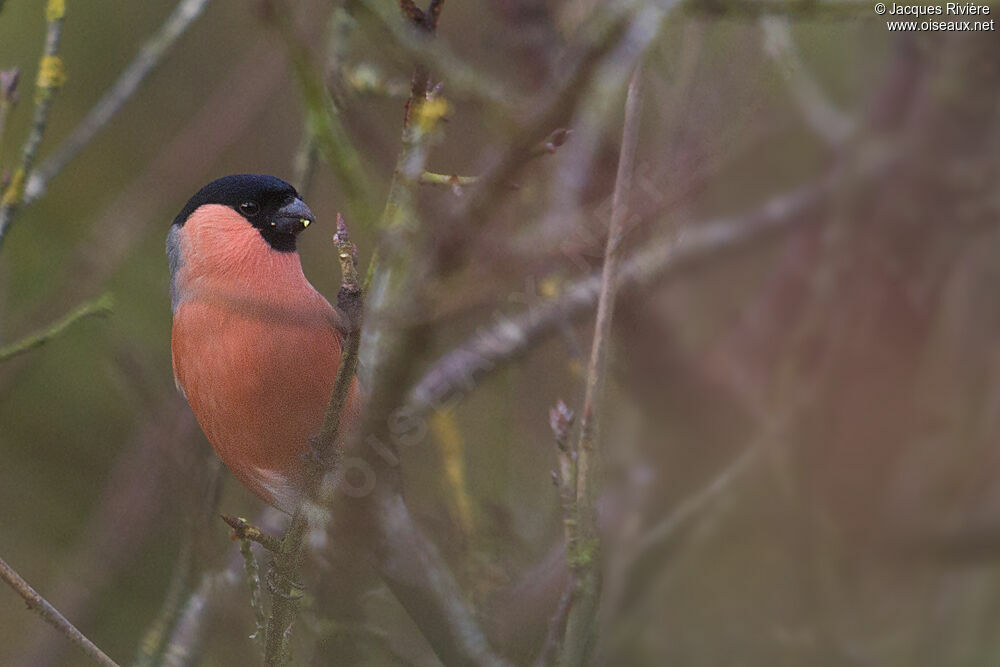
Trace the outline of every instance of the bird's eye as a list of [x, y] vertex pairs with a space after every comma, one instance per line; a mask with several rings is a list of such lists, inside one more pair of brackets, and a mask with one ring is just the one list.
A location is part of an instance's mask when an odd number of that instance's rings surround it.
[[254, 201], [247, 201], [242, 203], [241, 203], [239, 207], [241, 212], [245, 215], [250, 216], [254, 216], [260, 211], [260, 207], [258, 203]]

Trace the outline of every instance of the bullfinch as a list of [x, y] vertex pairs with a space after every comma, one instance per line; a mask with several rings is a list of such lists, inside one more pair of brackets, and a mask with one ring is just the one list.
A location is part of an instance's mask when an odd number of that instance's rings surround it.
[[[172, 222], [166, 241], [173, 317], [171, 346], [174, 378], [216, 453], [240, 481], [268, 503], [289, 514], [295, 510], [304, 490], [310, 438], [319, 433], [341, 359], [342, 330], [338, 313], [305, 277], [296, 246], [298, 235], [316, 219], [291, 184], [267, 175], [243, 174], [223, 177], [206, 185], [191, 198]], [[361, 400], [355, 378], [342, 419], [342, 434], [357, 426]]]

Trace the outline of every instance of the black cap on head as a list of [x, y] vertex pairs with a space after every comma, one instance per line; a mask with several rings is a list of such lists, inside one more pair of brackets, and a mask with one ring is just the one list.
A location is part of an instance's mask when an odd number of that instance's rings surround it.
[[257, 229], [272, 248], [282, 252], [295, 252], [296, 235], [316, 219], [299, 197], [295, 189], [285, 181], [269, 175], [249, 174], [238, 174], [223, 177], [211, 182], [194, 195], [175, 218], [172, 225], [183, 226], [191, 214], [201, 206], [211, 204], [228, 206], [238, 213]]

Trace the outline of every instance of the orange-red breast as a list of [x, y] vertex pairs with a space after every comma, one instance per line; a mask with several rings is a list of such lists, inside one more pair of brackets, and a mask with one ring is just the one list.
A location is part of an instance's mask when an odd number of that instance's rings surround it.
[[[216, 453], [239, 480], [267, 502], [291, 514], [300, 499], [305, 479], [304, 455], [321, 426], [341, 357], [342, 338], [335, 309], [305, 278], [296, 248], [297, 235], [316, 219], [291, 185], [272, 176], [244, 174], [224, 177], [210, 183], [192, 197], [174, 220], [167, 238], [173, 320], [172, 357], [175, 379]], [[357, 425], [360, 408], [356, 379], [342, 422], [345, 430]]]

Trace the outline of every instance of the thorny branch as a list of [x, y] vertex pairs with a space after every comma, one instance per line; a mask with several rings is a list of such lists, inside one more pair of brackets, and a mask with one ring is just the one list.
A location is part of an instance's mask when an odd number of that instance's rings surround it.
[[19, 574], [4, 561], [0, 558], [0, 578], [22, 597], [29, 608], [35, 611], [47, 622], [58, 630], [78, 646], [91, 658], [96, 662], [107, 667], [118, 667], [116, 663], [84, 635], [53, 606], [33, 589]]

